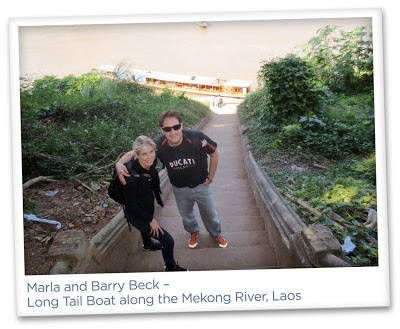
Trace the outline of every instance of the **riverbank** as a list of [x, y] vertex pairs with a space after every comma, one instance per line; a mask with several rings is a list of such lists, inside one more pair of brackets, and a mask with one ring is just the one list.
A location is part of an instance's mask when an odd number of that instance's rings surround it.
[[124, 63], [129, 67], [155, 71], [168, 72], [179, 74], [217, 77], [224, 80], [234, 79], [249, 80], [255, 83], [261, 62], [275, 57], [284, 56], [316, 35], [317, 30], [327, 25], [338, 25], [349, 31], [356, 26], [370, 25], [370, 19], [360, 18], [340, 18], [336, 19], [321, 19], [238, 21], [215, 21], [209, 22], [207, 29], [203, 29], [193, 22], [169, 23], [123, 24], [124, 20], [117, 24], [38, 26], [20, 27], [20, 76], [33, 75], [38, 78], [48, 75], [53, 75], [60, 78], [70, 74], [78, 76], [98, 68], [102, 65]]

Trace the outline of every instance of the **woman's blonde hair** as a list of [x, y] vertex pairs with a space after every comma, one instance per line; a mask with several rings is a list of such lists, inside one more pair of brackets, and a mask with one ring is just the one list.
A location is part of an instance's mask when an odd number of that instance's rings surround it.
[[144, 146], [148, 145], [152, 146], [155, 151], [156, 149], [156, 145], [152, 139], [146, 136], [142, 135], [138, 137], [137, 137], [133, 144], [133, 151], [138, 155], [139, 155]]

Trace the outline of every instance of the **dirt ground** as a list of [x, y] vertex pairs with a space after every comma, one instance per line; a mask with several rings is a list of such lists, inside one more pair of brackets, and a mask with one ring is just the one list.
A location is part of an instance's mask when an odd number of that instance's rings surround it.
[[121, 210], [121, 206], [110, 199], [107, 193], [108, 183], [105, 179], [91, 186], [93, 192], [88, 189], [76, 181], [69, 181], [45, 183], [34, 185], [24, 190], [23, 198], [24, 200], [24, 214], [32, 214], [39, 218], [57, 221], [61, 223], [61, 228], [57, 230], [57, 225], [35, 221], [29, 221], [24, 218], [24, 241], [25, 275], [42, 275], [49, 274], [55, 262], [48, 259], [47, 253], [50, 248], [54, 238], [58, 232], [74, 229], [83, 230], [89, 241], [102, 228]]

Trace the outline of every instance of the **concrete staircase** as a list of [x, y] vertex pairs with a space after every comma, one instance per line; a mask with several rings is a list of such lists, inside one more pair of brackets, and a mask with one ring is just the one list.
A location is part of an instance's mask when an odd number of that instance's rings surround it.
[[[164, 208], [157, 207], [155, 216], [161, 225], [175, 238], [175, 258], [180, 265], [192, 271], [221, 270], [233, 270], [279, 268], [275, 245], [271, 245], [269, 235], [265, 228], [264, 220], [261, 216], [247, 178], [238, 126], [238, 119], [236, 113], [236, 105], [228, 104], [221, 108], [221, 113], [213, 113], [209, 122], [202, 131], [218, 143], [219, 157], [219, 163], [215, 179], [212, 185], [217, 210], [221, 221], [222, 233], [228, 244], [228, 248], [219, 248], [205, 229], [196, 205], [196, 215], [202, 228], [197, 248], [192, 250], [187, 247], [189, 235], [184, 229], [181, 220], [172, 192], [168, 195], [164, 195]], [[141, 241], [138, 241], [133, 254], [127, 265], [126, 272], [145, 272], [162, 271], [164, 265], [161, 252], [142, 252], [141, 247]]]

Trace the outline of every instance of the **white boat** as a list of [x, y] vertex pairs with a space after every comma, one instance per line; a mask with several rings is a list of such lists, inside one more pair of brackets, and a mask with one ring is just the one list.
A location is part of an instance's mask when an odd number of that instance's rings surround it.
[[217, 95], [244, 98], [250, 91], [250, 86], [253, 81], [241, 80], [237, 79], [227, 80], [220, 79], [216, 77], [211, 77], [190, 75], [186, 75], [139, 69], [131, 69], [119, 66], [107, 65], [102, 65], [99, 69], [107, 74], [120, 79], [124, 79], [157, 88], [167, 88], [172, 90], [210, 95]]

